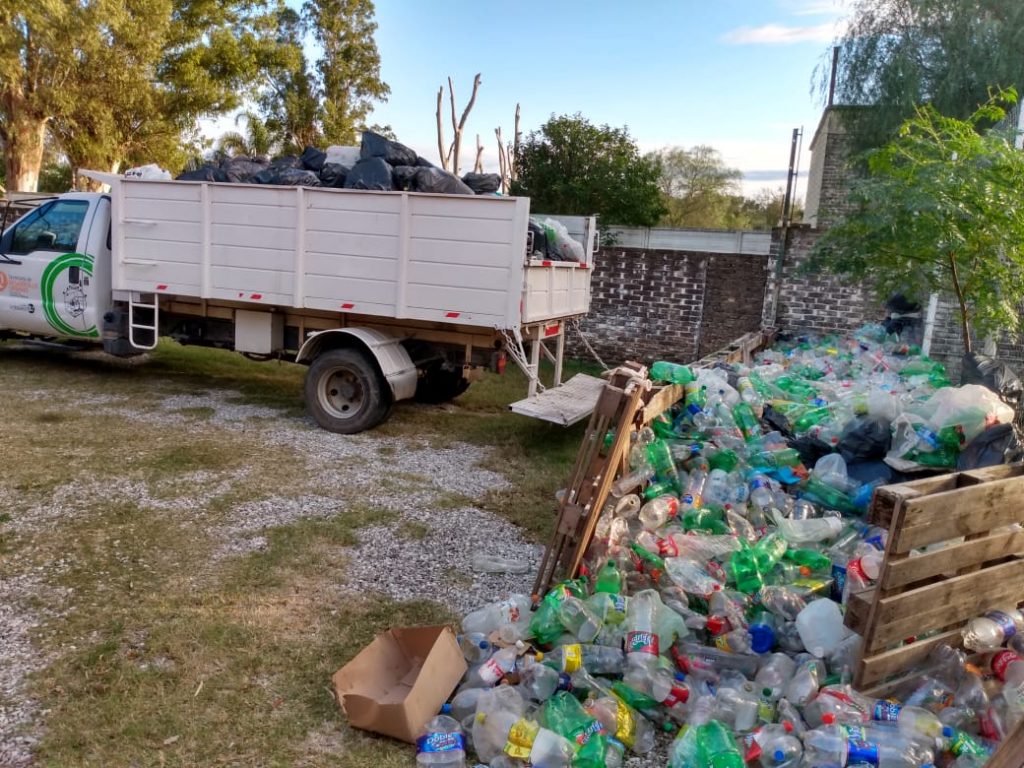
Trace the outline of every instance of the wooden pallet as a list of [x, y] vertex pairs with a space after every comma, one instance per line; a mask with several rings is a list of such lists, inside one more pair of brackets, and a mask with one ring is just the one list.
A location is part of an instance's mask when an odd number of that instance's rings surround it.
[[[864, 637], [863, 655], [854, 673], [854, 686], [860, 690], [869, 689], [914, 666], [939, 644], [959, 645], [961, 628], [971, 618], [988, 610], [1024, 602], [1024, 532], [996, 530], [1017, 523], [1024, 523], [1024, 463], [950, 474], [876, 489], [868, 517], [873, 523], [890, 527], [882, 568], [875, 589], [849, 595], [845, 623]], [[924, 547], [934, 547], [924, 554], [911, 553]], [[926, 634], [922, 639], [899, 643]]]
[[1024, 768], [1024, 721], [1023, 719], [1009, 735], [1004, 739], [995, 753], [986, 764], [985, 768]]
[[[577, 577], [612, 485], [626, 468], [630, 432], [649, 423], [684, 397], [683, 387], [676, 385], [653, 386], [646, 376], [646, 368], [638, 363], [628, 362], [612, 372], [593, 412], [582, 442], [565, 495], [558, 507], [556, 529], [545, 551], [533, 588], [535, 600], [546, 593], [558, 576]], [[769, 345], [775, 338], [774, 330], [768, 329], [747, 334], [726, 347], [697, 361], [693, 367], [709, 367], [716, 363], [751, 362], [753, 354]], [[615, 430], [615, 439], [610, 447], [605, 446], [605, 437], [611, 428]]]

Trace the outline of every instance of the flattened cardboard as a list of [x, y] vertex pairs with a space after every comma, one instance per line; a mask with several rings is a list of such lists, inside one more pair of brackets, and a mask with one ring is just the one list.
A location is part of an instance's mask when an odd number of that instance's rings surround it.
[[458, 684], [467, 669], [466, 662], [451, 629], [446, 626], [393, 628], [379, 635], [351, 661], [335, 673], [332, 679], [337, 699], [353, 727], [382, 734], [413, 744], [423, 726], [436, 714]]

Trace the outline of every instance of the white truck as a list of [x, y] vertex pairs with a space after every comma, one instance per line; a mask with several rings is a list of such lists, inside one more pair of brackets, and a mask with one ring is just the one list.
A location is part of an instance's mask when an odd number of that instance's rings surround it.
[[[568, 222], [587, 253], [583, 263], [530, 258], [529, 198], [382, 192], [178, 181], [143, 181], [95, 172], [85, 174], [109, 186], [110, 193], [67, 193], [45, 202], [9, 226], [0, 237], [0, 338], [24, 338], [77, 345], [96, 344], [113, 356], [134, 356], [154, 348], [162, 335], [183, 343], [231, 349], [257, 360], [285, 360], [308, 365], [304, 389], [308, 412], [322, 428], [343, 433], [363, 431], [386, 419], [395, 401], [412, 398], [439, 403], [459, 395], [483, 369], [502, 370], [510, 357], [530, 378], [530, 397], [512, 409], [562, 423], [580, 420], [592, 407], [601, 380], [577, 377], [560, 387], [566, 325], [588, 311], [596, 229], [592, 216]], [[554, 361], [554, 387], [538, 396], [540, 354]]]

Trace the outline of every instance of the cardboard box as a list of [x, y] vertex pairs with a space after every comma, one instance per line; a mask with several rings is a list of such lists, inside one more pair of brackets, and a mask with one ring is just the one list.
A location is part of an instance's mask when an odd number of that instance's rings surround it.
[[467, 665], [452, 630], [446, 626], [393, 628], [379, 635], [351, 661], [335, 673], [332, 679], [337, 700], [353, 726], [413, 743], [426, 723], [437, 714], [467, 670]]

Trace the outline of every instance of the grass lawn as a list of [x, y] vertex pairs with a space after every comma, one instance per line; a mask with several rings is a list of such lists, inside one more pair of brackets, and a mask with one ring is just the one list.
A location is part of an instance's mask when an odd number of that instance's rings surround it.
[[[297, 447], [265, 439], [283, 421], [301, 428], [301, 366], [252, 362], [234, 354], [163, 343], [146, 362], [118, 362], [91, 356], [65, 356], [0, 346], [0, 417], [4, 426], [4, 471], [0, 477], [0, 578], [42, 573], [46, 588], [35, 595], [41, 606], [60, 596], [59, 615], [46, 617], [31, 637], [37, 652], [50, 660], [27, 681], [43, 715], [36, 764], [43, 766], [404, 766], [412, 763], [411, 747], [348, 729], [329, 691], [329, 675], [387, 626], [453, 621], [451, 611], [426, 599], [401, 603], [379, 595], [344, 596], [345, 548], [358, 542], [361, 528], [394, 522], [388, 510], [360, 501], [360, 487], [323, 481], [323, 465]], [[456, 508], [468, 502], [518, 523], [540, 541], [552, 531], [555, 491], [566, 482], [582, 433], [512, 415], [506, 404], [525, 395], [525, 379], [511, 368], [503, 377], [489, 375], [451, 405], [402, 405], [366, 440], [380, 462], [408, 442], [442, 448], [462, 443], [489, 448], [483, 466], [506, 477], [510, 486], [469, 500], [455, 491], [435, 495], [436, 509]], [[240, 505], [281, 504], [314, 493], [331, 501], [339, 513], [295, 521], [265, 530], [265, 545], [256, 551], [224, 554], [216, 534]], [[252, 409], [251, 426], [227, 429], [218, 421], [221, 409], [235, 404]], [[421, 524], [405, 521], [399, 531], [412, 547], [428, 534]], [[223, 407], [188, 400], [197, 392], [222, 398]], [[400, 482], [413, 486], [426, 479], [406, 475]]]

